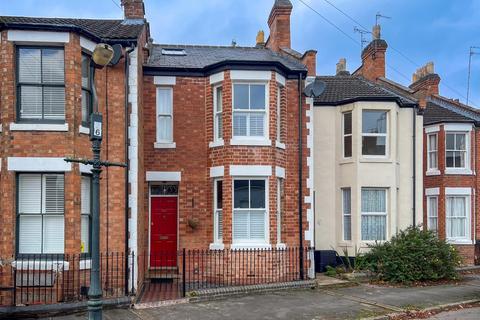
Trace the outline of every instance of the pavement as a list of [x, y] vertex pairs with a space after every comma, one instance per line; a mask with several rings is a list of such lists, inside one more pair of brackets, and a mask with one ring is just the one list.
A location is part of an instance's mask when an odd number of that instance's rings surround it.
[[[388, 287], [366, 284], [351, 287], [292, 290], [236, 297], [231, 297], [227, 299], [207, 302], [178, 304], [148, 309], [113, 309], [104, 311], [104, 320], [151, 320], [155, 319], [170, 320], [177, 320], [258, 319], [283, 319], [287, 320], [300, 319], [354, 319], [371, 318], [406, 310], [421, 309], [473, 300], [480, 300], [480, 275], [468, 275], [462, 282], [455, 284], [421, 287]], [[480, 319], [480, 313], [478, 308], [473, 308], [449, 313], [441, 313], [432, 318], [445, 320], [456, 319]], [[85, 314], [52, 318], [56, 320], [85, 320]]]

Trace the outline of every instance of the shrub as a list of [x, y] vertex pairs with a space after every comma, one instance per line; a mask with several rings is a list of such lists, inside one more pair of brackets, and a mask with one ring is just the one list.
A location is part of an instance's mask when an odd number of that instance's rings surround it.
[[378, 279], [388, 282], [410, 284], [408, 283], [423, 281], [434, 281], [444, 279], [457, 279], [458, 275], [455, 268], [460, 265], [461, 260], [457, 251], [453, 246], [440, 239], [431, 231], [422, 230], [418, 227], [410, 227], [395, 236], [387, 242], [370, 245], [370, 251], [358, 257], [357, 258], [356, 266], [361, 269], [370, 271], [377, 275]]

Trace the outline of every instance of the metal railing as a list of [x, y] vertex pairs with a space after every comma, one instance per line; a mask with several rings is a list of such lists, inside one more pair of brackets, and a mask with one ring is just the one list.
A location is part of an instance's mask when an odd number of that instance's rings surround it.
[[[32, 254], [10, 259], [11, 262], [2, 266], [2, 276], [3, 290], [0, 294], [0, 305], [18, 305], [51, 304], [65, 302], [72, 302], [86, 300], [90, 282], [90, 273], [91, 261], [86, 255], [77, 254], [47, 255]], [[101, 281], [104, 298], [116, 298], [127, 295], [131, 292], [126, 286], [129, 274], [126, 268], [125, 253], [101, 253], [100, 263]], [[10, 283], [9, 287], [4, 285]]]
[[300, 259], [300, 254], [304, 254], [304, 275], [308, 274], [309, 261], [308, 256], [312, 251], [308, 248], [289, 247], [281, 249], [244, 249], [238, 250], [228, 249], [220, 250], [198, 249], [174, 251], [160, 251], [153, 254], [144, 254], [137, 257], [142, 260], [145, 273], [145, 284], [139, 300], [146, 302], [161, 300], [168, 300], [185, 296], [201, 290], [237, 286], [254, 285], [296, 281], [301, 280]]

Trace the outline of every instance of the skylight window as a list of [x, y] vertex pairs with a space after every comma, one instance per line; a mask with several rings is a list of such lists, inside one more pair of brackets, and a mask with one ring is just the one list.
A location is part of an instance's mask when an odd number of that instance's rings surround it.
[[167, 49], [162, 49], [162, 55], [182, 56], [186, 55], [186, 53], [184, 49], [175, 49], [169, 48]]

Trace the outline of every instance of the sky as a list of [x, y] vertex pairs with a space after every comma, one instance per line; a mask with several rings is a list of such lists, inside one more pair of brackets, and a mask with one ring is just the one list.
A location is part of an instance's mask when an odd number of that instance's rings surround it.
[[[347, 70], [354, 71], [360, 64], [360, 34], [354, 32], [354, 27], [363, 28], [370, 31], [375, 22], [375, 15], [379, 12], [391, 19], [381, 18], [382, 36], [388, 43], [387, 56], [387, 77], [404, 85], [410, 85], [413, 71], [429, 61], [435, 62], [435, 71], [441, 76], [440, 94], [466, 102], [469, 50], [471, 46], [480, 46], [480, 0], [291, 0], [294, 7], [291, 19], [292, 48], [301, 52], [310, 49], [317, 50], [317, 74], [326, 75], [335, 73], [335, 66], [339, 58], [347, 58]], [[152, 37], [156, 43], [223, 45], [230, 45], [233, 39], [240, 46], [254, 46], [257, 30], [264, 30], [267, 38], [268, 34], [267, 20], [274, 0], [144, 0]], [[88, 18], [123, 18], [123, 12], [120, 7], [120, 0], [0, 0], [0, 15]], [[469, 100], [471, 104], [480, 107], [480, 48], [477, 55], [472, 55], [470, 90]], [[331, 4], [345, 12], [353, 21], [334, 8]], [[365, 38], [371, 41], [371, 35], [366, 33]], [[330, 23], [325, 21], [320, 15], [326, 18]]]

